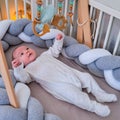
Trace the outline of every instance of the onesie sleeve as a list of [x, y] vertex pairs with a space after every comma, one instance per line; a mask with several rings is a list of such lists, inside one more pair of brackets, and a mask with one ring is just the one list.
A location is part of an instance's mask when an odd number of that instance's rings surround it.
[[61, 35], [63, 36], [61, 40], [57, 40], [56, 37], [53, 45], [53, 46], [48, 49], [45, 53], [46, 54], [50, 54], [52, 56], [57, 58], [58, 56], [59, 58], [59, 55], [61, 52], [63, 45], [64, 34]]
[[28, 83], [32, 82], [32, 80], [29, 74], [30, 73], [26, 73], [28, 72], [23, 68], [23, 64], [21, 64], [21, 65], [15, 68], [14, 69], [14, 75], [17, 80], [23, 83]]

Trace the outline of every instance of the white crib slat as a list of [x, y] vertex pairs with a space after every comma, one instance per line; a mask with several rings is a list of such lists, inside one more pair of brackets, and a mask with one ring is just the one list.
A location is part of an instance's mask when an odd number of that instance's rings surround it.
[[56, 4], [55, 3], [55, 0], [52, 0], [52, 5]]
[[35, 1], [36, 0], [31, 0], [31, 4], [30, 2], [31, 8], [31, 16], [32, 22], [34, 19], [37, 15], [37, 5]]
[[8, 0], [5, 0], [6, 9], [7, 15], [7, 19], [10, 19], [10, 15], [9, 10]]
[[95, 48], [97, 43], [98, 36], [100, 29], [101, 21], [103, 16], [103, 12], [101, 10], [100, 13], [98, 20], [96, 32], [95, 38], [93, 44], [93, 48]]
[[27, 17], [26, 5], [26, 2], [28, 1], [24, 0], [24, 16]]
[[[45, 2], [45, 6], [48, 6], [49, 2], [48, 4], [48, 0], [44, 0]], [[51, 0], [53, 1], [55, 0]]]
[[64, 15], [66, 19], [67, 17], [67, 12], [68, 4], [68, 0], [63, 1], [66, 2], [63, 4], [65, 4], [64, 8], [65, 7], [64, 11]]
[[117, 51], [120, 41], [120, 31], [119, 31], [115, 45], [113, 52], [113, 55], [115, 55]]
[[90, 20], [92, 18], [93, 10], [93, 6], [90, 6]]
[[16, 19], [18, 19], [18, 4], [17, 0], [15, 0], [15, 7], [16, 15]]
[[[63, 10], [64, 8], [63, 13], [63, 14], [67, 20], [67, 12], [68, 4], [68, 0], [64, 0], [66, 1], [63, 1], [64, 6]], [[63, 32], [66, 33], [68, 31], [64, 29]]]
[[[73, 9], [72, 12], [75, 13], [75, 10], [76, 0], [75, 0], [73, 5]], [[72, 36], [73, 28], [72, 24], [70, 27], [70, 36]], [[72, 20], [73, 22], [73, 17], [75, 16], [72, 16]]]
[[104, 42], [103, 47], [104, 48], [106, 48], [109, 37], [112, 25], [113, 21], [113, 16], [110, 16], [110, 18], [108, 26], [107, 31]]

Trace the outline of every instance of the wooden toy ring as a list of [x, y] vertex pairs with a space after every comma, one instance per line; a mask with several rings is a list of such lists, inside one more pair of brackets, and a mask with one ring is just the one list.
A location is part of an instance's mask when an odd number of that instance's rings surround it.
[[64, 16], [56, 15], [55, 15], [51, 24], [55, 26], [60, 30], [61, 30], [65, 29], [67, 21]]
[[35, 30], [36, 24], [40, 24], [40, 21], [39, 21], [35, 18], [32, 24], [32, 29], [34, 34], [39, 37], [49, 32], [50, 32], [50, 30], [48, 24], [44, 24], [43, 31], [40, 33], [42, 34], [38, 33], [37, 34], [36, 28]]

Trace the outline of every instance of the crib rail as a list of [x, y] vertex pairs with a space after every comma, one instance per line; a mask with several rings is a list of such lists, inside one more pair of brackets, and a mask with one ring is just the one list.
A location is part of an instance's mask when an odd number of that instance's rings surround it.
[[[116, 1], [112, 0], [114, 1], [109, 1], [108, 3], [103, 0], [104, 1], [96, 0], [89, 0], [89, 5], [91, 6], [90, 15], [91, 19], [95, 20], [96, 18], [97, 22], [97, 25], [94, 38], [93, 43], [93, 48], [99, 47], [102, 48], [109, 50], [113, 55], [120, 55], [120, 47], [119, 49], [120, 41], [120, 12], [118, 8], [117, 7], [117, 3], [119, 4], [117, 0]], [[116, 2], [116, 6], [112, 5], [113, 4], [109, 2]]]
[[1, 8], [0, 15], [1, 17], [0, 18], [3, 19], [10, 19], [15, 20], [21, 18], [28, 18], [32, 20], [34, 19], [36, 11], [34, 10], [37, 10], [33, 7], [36, 7], [36, 3], [34, 2], [37, 0], [1, 0], [0, 3], [0, 10]]
[[[107, 3], [105, 3], [105, 0], [89, 0], [90, 12], [91, 26], [91, 35], [93, 44], [93, 48], [103, 48], [109, 50], [112, 54], [116, 55], [120, 55], [120, 28], [120, 12], [118, 8], [113, 6], [111, 8], [110, 3], [111, 1], [116, 2], [116, 6], [119, 0], [112, 0]], [[10, 10], [11, 9], [10, 2], [11, 1], [15, 4], [15, 13], [16, 19], [18, 19], [22, 17], [28, 17], [28, 13], [30, 13], [30, 15], [29, 19], [34, 20], [35, 16], [36, 18], [37, 11], [37, 7], [36, 0], [5, 0], [1, 0], [0, 2], [2, 1], [2, 3], [0, 3], [0, 5], [4, 2], [5, 7], [4, 8], [6, 8], [6, 15], [4, 18], [3, 14], [1, 15], [1, 10], [0, 12], [0, 18], [3, 19], [10, 19], [12, 18]], [[74, 0], [73, 10], [72, 12], [74, 13], [72, 18], [73, 22], [73, 26], [70, 24], [68, 15], [67, 15], [69, 11], [69, 1], [71, 0], [64, 0], [63, 5], [62, 13], [68, 21], [68, 23], [66, 29], [64, 30], [65, 34], [72, 36], [75, 38], [76, 38], [78, 30], [77, 32], [78, 23], [77, 25], [78, 16], [80, 16], [76, 14], [78, 14], [78, 1], [81, 1], [79, 0]], [[58, 0], [43, 0], [43, 6], [47, 6], [49, 4], [53, 4], [57, 10], [58, 6]], [[23, 11], [22, 16], [20, 16], [20, 10], [23, 10], [22, 13]], [[22, 2], [22, 7], [19, 7], [20, 3], [20, 1]], [[0, 6], [0, 10], [4, 9], [3, 8], [3, 6], [1, 6]], [[118, 4], [119, 6], [119, 3]]]

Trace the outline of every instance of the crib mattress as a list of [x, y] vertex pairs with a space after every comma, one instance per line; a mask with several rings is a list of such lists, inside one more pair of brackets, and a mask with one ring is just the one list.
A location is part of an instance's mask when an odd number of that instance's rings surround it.
[[[104, 78], [97, 77], [93, 75], [92, 75], [100, 86], [105, 90], [110, 93], [113, 93], [117, 95], [118, 99], [118, 101], [114, 103], [104, 103], [106, 104], [110, 107], [111, 111], [111, 114], [107, 117], [103, 118], [98, 116], [95, 114], [79, 108], [74, 105], [59, 100], [54, 97], [43, 89], [40, 85], [35, 82], [33, 82], [27, 85], [30, 87], [31, 91], [31, 96], [32, 96], [38, 99], [42, 104], [44, 108], [45, 112], [52, 113], [56, 114], [64, 120], [119, 120], [120, 116], [119, 112], [120, 110], [120, 92], [112, 88], [105, 82]], [[61, 55], [60, 54], [59, 60], [60, 60], [66, 64], [78, 70], [86, 72], [90, 72], [87, 69], [83, 68], [78, 65], [72, 60], [70, 60], [66, 58]], [[13, 50], [16, 46], [12, 46], [6, 51], [6, 55], [5, 53], [7, 60], [9, 69], [11, 69], [12, 52]], [[40, 48], [32, 44], [28, 43], [22, 43], [22, 45], [26, 45], [31, 47], [35, 49], [36, 50], [38, 55], [40, 55], [42, 52], [46, 50], [47, 49], [41, 48]], [[91, 99], [95, 99], [90, 93], [89, 95]]]

